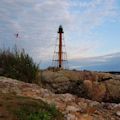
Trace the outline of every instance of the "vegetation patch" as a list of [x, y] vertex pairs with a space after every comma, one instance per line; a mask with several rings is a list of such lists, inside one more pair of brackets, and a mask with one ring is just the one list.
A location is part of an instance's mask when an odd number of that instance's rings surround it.
[[0, 119], [4, 120], [8, 119], [6, 120], [64, 120], [64, 118], [63, 114], [58, 111], [55, 106], [56, 105], [49, 105], [40, 100], [31, 99], [31, 98], [20, 97], [12, 95], [4, 94], [0, 94], [0, 111], [1, 109]]
[[39, 67], [38, 67], [39, 65], [33, 62], [33, 60], [27, 53], [26, 54], [24, 50], [20, 51], [16, 50], [18, 49], [16, 48], [12, 50], [8, 49], [9, 50], [0, 50], [0, 75], [16, 79], [21, 80], [25, 82], [27, 82], [31, 83], [35, 81], [37, 74], [39, 71]]

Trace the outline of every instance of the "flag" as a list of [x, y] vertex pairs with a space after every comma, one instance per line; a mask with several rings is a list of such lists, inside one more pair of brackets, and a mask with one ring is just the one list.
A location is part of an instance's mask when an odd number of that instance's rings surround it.
[[19, 36], [18, 32], [17, 34], [16, 32], [15, 37], [18, 38]]

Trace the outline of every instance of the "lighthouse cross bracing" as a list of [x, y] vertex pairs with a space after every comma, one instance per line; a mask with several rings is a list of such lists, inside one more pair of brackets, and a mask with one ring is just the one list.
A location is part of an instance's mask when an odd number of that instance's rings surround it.
[[66, 52], [64, 38], [64, 33], [63, 28], [60, 24], [58, 31], [58, 34], [57, 43], [55, 47], [55, 49], [53, 59], [53, 67], [58, 68], [68, 68], [67, 53]]

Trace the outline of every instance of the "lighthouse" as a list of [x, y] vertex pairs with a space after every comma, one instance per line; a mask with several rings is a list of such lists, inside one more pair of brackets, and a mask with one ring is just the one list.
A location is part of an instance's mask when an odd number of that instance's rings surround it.
[[64, 31], [62, 25], [60, 25], [57, 32], [58, 34], [56, 47], [54, 47], [58, 49], [55, 49], [53, 59], [53, 67], [61, 69], [63, 69], [67, 68], [68, 64], [67, 57], [67, 55], [65, 47], [64, 35]]

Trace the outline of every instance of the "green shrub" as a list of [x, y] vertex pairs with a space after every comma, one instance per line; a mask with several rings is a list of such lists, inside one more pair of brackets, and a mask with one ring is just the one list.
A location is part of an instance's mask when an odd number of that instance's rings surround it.
[[34, 103], [28, 104], [22, 104], [20, 108], [16, 111], [17, 118], [19, 118], [19, 120], [53, 120], [60, 114], [58, 110], [56, 109], [55, 105], [48, 105], [44, 103], [43, 105], [42, 101], [39, 105], [37, 102], [37, 104], [33, 102]]
[[18, 111], [17, 112], [17, 116], [19, 120], [53, 120], [51, 119], [52, 117], [52, 116], [49, 112], [45, 111], [41, 111], [35, 112], [31, 113], [33, 112], [29, 113], [29, 111], [23, 111], [22, 109]]
[[33, 99], [29, 97], [17, 96], [9, 93], [7, 94], [0, 93], [0, 109], [2, 110], [2, 114], [0, 113], [1, 114], [0, 119], [1, 120], [67, 120], [65, 119], [64, 119], [64, 115], [59, 111], [58, 110], [55, 105], [56, 104], [48, 104], [39, 99]]
[[22, 81], [32, 83], [36, 78], [36, 76], [39, 70], [38, 65], [34, 63], [31, 57], [28, 54], [27, 55], [23, 49], [20, 53], [17, 49], [14, 49], [12, 52], [9, 48], [8, 50], [0, 50], [0, 75], [7, 76], [5, 77], [10, 77], [15, 79], [22, 80]]

